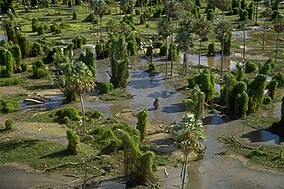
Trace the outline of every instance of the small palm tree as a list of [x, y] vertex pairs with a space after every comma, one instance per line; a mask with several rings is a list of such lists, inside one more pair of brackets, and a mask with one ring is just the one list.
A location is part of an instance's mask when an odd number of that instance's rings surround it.
[[274, 28], [277, 34], [276, 41], [276, 50], [275, 59], [275, 63], [277, 63], [278, 54], [279, 38], [280, 33], [284, 32], [284, 19], [280, 19], [282, 20], [277, 20], [274, 25]]
[[207, 21], [204, 17], [200, 17], [200, 18], [196, 20], [195, 25], [194, 23], [195, 34], [199, 36], [200, 39], [199, 44], [199, 56], [198, 69], [199, 74], [200, 72], [200, 61], [201, 51], [202, 39], [206, 37], [211, 31], [211, 26], [210, 22]]
[[221, 80], [222, 78], [223, 66], [224, 59], [223, 61], [224, 53], [224, 48], [225, 40], [229, 40], [231, 33], [231, 25], [228, 21], [222, 20], [216, 25], [215, 30], [217, 39], [221, 42], [221, 74], [220, 72], [221, 76]]
[[[168, 37], [172, 34], [173, 26], [173, 22], [172, 22], [167, 19], [162, 19], [158, 24], [157, 28], [158, 34], [162, 37], [165, 42], [166, 48], [166, 58], [168, 55]], [[168, 70], [168, 66], [167, 57], [166, 59], [166, 75], [167, 77]]]
[[188, 32], [185, 28], [179, 28], [176, 38], [178, 43], [179, 43], [179, 46], [183, 49], [184, 53], [183, 61], [184, 71], [185, 75], [187, 75], [187, 55], [189, 48], [193, 46], [192, 32], [191, 34], [189, 30]]
[[99, 16], [100, 20], [100, 39], [102, 39], [102, 19], [104, 15], [108, 10], [108, 6], [104, 0], [94, 0], [94, 11], [98, 18]]

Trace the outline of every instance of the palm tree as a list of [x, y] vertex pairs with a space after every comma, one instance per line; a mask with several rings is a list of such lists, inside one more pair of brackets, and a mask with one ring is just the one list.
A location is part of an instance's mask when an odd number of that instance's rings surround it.
[[261, 0], [252, 0], [256, 2], [255, 13], [255, 25], [257, 25], [258, 11], [258, 5]]
[[222, 20], [218, 23], [217, 24], [215, 28], [215, 30], [217, 37], [217, 38], [221, 43], [221, 71], [220, 76], [221, 74], [221, 78], [222, 80], [223, 65], [224, 59], [223, 61], [224, 53], [224, 48], [225, 40], [229, 40], [231, 33], [231, 26], [229, 22], [224, 20]]
[[271, 0], [264, 0], [264, 4], [266, 8], [265, 15], [265, 19], [263, 29], [263, 39], [262, 46], [262, 50], [264, 50], [265, 46], [266, 31], [266, 27], [268, 14], [268, 10], [271, 4]]
[[98, 18], [99, 16], [100, 18], [100, 39], [102, 39], [102, 19], [104, 15], [107, 11], [108, 10], [108, 6], [104, 0], [94, 0], [94, 11]]
[[213, 0], [213, 2], [214, 6], [215, 6], [222, 11], [222, 19], [224, 19], [224, 11], [226, 11], [232, 3], [231, 4], [231, 0]]
[[199, 56], [198, 69], [199, 74], [200, 72], [200, 61], [201, 51], [202, 39], [206, 37], [210, 32], [212, 28], [211, 27], [210, 21], [209, 23], [204, 17], [200, 17], [202, 18], [197, 19], [194, 25], [195, 34], [199, 36], [200, 39], [199, 44]]
[[180, 122], [176, 124], [172, 127], [173, 134], [177, 144], [181, 149], [183, 153], [184, 158], [181, 172], [182, 184], [181, 188], [183, 189], [184, 188], [187, 169], [187, 167], [188, 157], [191, 152], [197, 152], [199, 153], [204, 151], [200, 142], [202, 140], [205, 138], [204, 127], [203, 129], [202, 121], [198, 119], [195, 119], [195, 115], [191, 113], [187, 113], [187, 114], [183, 116]]
[[187, 75], [187, 53], [189, 49], [189, 48], [193, 46], [193, 42], [192, 35], [189, 31], [186, 30], [186, 28], [179, 28], [177, 34], [176, 38], [178, 43], [179, 43], [179, 46], [183, 49], [184, 53], [183, 61], [184, 71], [185, 75]]
[[[167, 19], [162, 19], [158, 24], [157, 28], [158, 34], [162, 37], [165, 42], [166, 48], [166, 56], [167, 58], [168, 57], [168, 38], [171, 34], [173, 29], [173, 22], [172, 22]], [[166, 76], [167, 76], [168, 70], [168, 64], [167, 59], [166, 57]]]
[[95, 79], [92, 73], [86, 64], [80, 61], [81, 62], [76, 62], [73, 64], [68, 64], [64, 67], [62, 76], [59, 80], [59, 85], [64, 94], [66, 95], [66, 93], [75, 92], [76, 95], [79, 95], [80, 99], [81, 108], [82, 114], [82, 120], [84, 133], [86, 131], [85, 114], [85, 110], [84, 106], [83, 95], [84, 93], [92, 90], [95, 86]]
[[275, 63], [277, 63], [278, 54], [279, 38], [279, 34], [283, 32], [284, 32], [284, 19], [280, 19], [282, 20], [277, 20], [274, 25], [274, 28], [277, 34], [276, 41], [276, 52], [275, 59]]

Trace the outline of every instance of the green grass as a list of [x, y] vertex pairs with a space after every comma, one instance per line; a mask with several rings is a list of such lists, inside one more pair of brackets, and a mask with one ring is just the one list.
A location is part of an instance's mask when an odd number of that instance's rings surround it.
[[279, 119], [278, 118], [270, 117], [264, 117], [260, 115], [251, 115], [253, 116], [249, 116], [242, 118], [242, 120], [243, 124], [252, 128], [257, 129], [266, 129], [270, 127], [274, 123], [279, 121]]
[[15, 85], [19, 85], [25, 83], [26, 81], [26, 79], [22, 78], [1, 78], [0, 81], [0, 87], [9, 86]]

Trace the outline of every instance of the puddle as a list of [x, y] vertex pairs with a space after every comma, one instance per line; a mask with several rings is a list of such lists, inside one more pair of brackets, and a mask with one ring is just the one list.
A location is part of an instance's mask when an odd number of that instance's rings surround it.
[[230, 121], [229, 117], [225, 115], [211, 115], [213, 116], [208, 116], [203, 119], [203, 124], [206, 125], [217, 125], [226, 123]]
[[104, 181], [100, 183], [98, 187], [100, 189], [126, 189], [126, 184], [118, 183], [119, 182], [108, 181]]
[[48, 188], [52, 186], [52, 188], [54, 187], [67, 188], [72, 188], [72, 186], [68, 185], [62, 181], [57, 180], [56, 178], [50, 177], [35, 173], [28, 173], [25, 171], [21, 169], [15, 168], [11, 166], [0, 166], [0, 188], [18, 189], [35, 188], [42, 188], [40, 187]]
[[[201, 55], [200, 58], [200, 64], [203, 66], [214, 68], [221, 68], [221, 56], [218, 52], [215, 56], [211, 56]], [[230, 60], [230, 57], [226, 56], [224, 56], [224, 61], [223, 68], [226, 69], [231, 70], [235, 70], [236, 68], [237, 62]], [[199, 60], [199, 55], [197, 54], [190, 54], [187, 56], [188, 64], [189, 65], [198, 66]], [[180, 53], [179, 56], [179, 60], [182, 65], [183, 63], [183, 54], [185, 53]]]
[[32, 104], [29, 102], [24, 102], [26, 101], [21, 102], [20, 107], [21, 109], [25, 109], [42, 108], [47, 108], [47, 109], [59, 107], [61, 105], [65, 99], [64, 95], [62, 94], [48, 94], [43, 96], [46, 98], [43, 100], [43, 104]]
[[249, 143], [260, 143], [264, 145], [276, 145], [280, 144], [283, 140], [277, 135], [270, 132], [266, 130], [255, 130], [243, 135], [240, 137], [247, 139], [245, 140]]

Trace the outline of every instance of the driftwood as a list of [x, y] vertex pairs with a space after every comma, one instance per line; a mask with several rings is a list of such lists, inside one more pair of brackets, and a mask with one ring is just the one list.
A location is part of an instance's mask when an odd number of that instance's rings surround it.
[[23, 101], [26, 102], [30, 104], [43, 104], [44, 102], [40, 100], [37, 100], [33, 98], [28, 98]]

